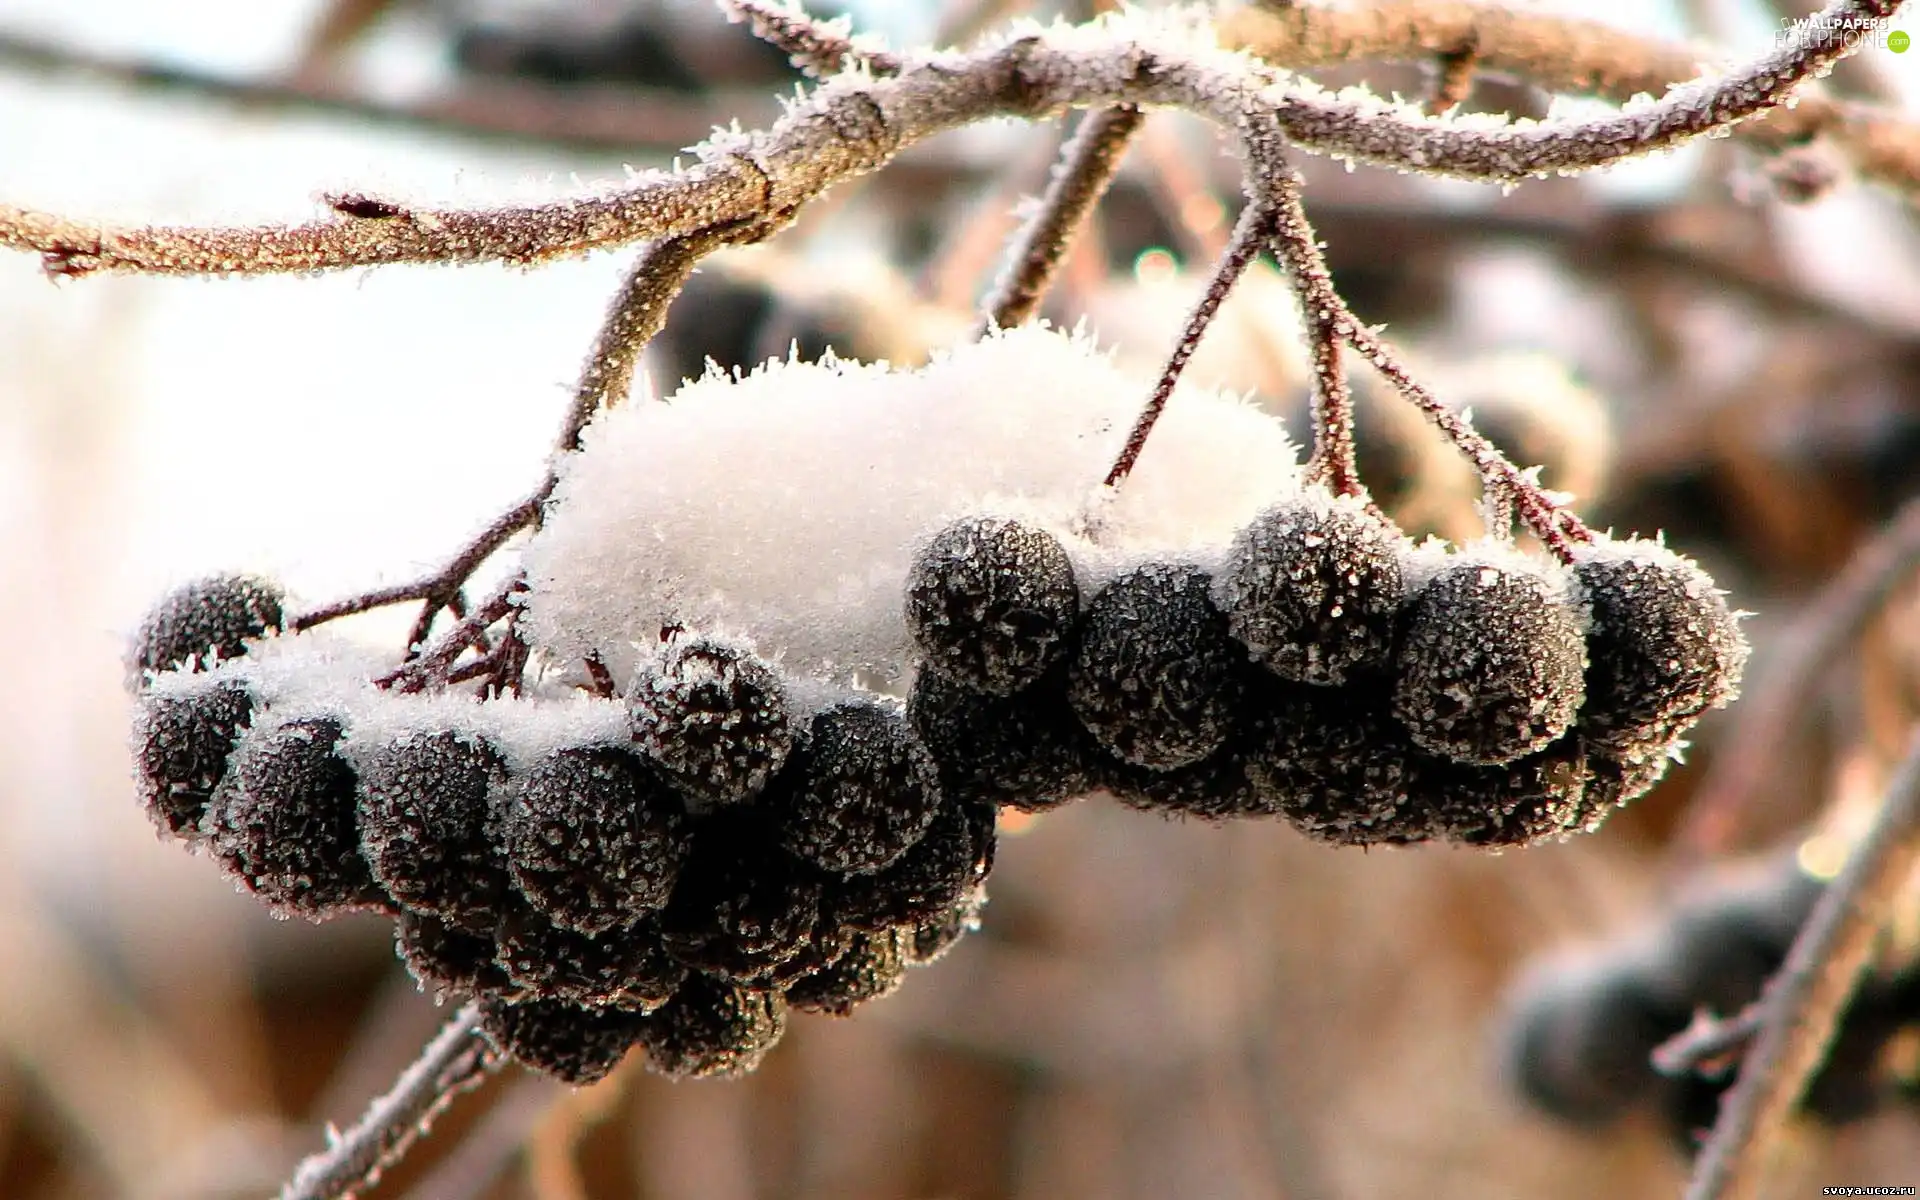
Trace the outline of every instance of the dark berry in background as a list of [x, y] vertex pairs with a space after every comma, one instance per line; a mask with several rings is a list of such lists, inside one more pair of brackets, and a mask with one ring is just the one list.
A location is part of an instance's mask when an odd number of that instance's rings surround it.
[[891, 930], [881, 933], [858, 933], [847, 951], [822, 968], [796, 982], [786, 993], [787, 1005], [796, 1010], [842, 1017], [850, 1015], [857, 1006], [893, 993], [904, 980], [906, 965], [904, 946], [912, 935], [906, 930]]
[[454, 996], [501, 995], [510, 992], [514, 985], [496, 961], [495, 937], [457, 929], [436, 918], [402, 910], [396, 922], [396, 953], [423, 991], [439, 999]]
[[825, 876], [779, 848], [755, 810], [721, 812], [704, 819], [696, 832], [692, 851], [661, 920], [667, 946], [676, 959], [695, 969], [740, 982], [760, 981], [804, 949], [819, 918]]
[[1520, 1095], [1549, 1115], [1574, 1124], [1592, 1127], [1612, 1121], [1669, 1086], [1651, 1064], [1653, 1051], [1687, 1025], [1691, 1010], [1666, 998], [1642, 974], [1633, 958], [1573, 964], [1547, 964], [1522, 983], [1509, 1002], [1502, 1026], [1502, 1071]]
[[1006, 696], [1031, 684], [1067, 652], [1080, 597], [1071, 562], [1059, 541], [1043, 530], [1008, 519], [975, 516], [947, 527], [919, 552], [910, 570], [906, 591], [907, 625], [928, 667], [981, 692]]
[[1245, 773], [1267, 809], [1285, 816], [1300, 831], [1320, 841], [1351, 846], [1424, 840], [1431, 832], [1426, 808], [1414, 801], [1414, 750], [1405, 733], [1391, 717], [1386, 687], [1371, 681], [1357, 681], [1341, 688], [1325, 688], [1273, 680], [1254, 688]]
[[490, 929], [502, 914], [509, 887], [506, 866], [494, 839], [493, 789], [506, 779], [501, 756], [478, 735], [444, 731], [409, 733], [372, 750], [363, 759], [360, 782], [359, 819], [363, 849], [377, 881], [403, 906], [479, 932]]
[[734, 1077], [751, 1073], [786, 1031], [786, 1004], [777, 994], [751, 990], [708, 976], [693, 974], [666, 1005], [642, 1018], [640, 1038], [649, 1068], [671, 1078]]
[[592, 1084], [609, 1075], [639, 1040], [642, 1015], [611, 1008], [589, 1008], [549, 999], [506, 1000], [492, 997], [482, 1001], [480, 1032], [498, 1049], [523, 1065], [570, 1085]]
[[763, 801], [777, 821], [782, 843], [788, 851], [826, 871], [846, 873], [877, 871], [895, 861], [923, 836], [939, 809], [941, 798], [935, 762], [900, 711], [891, 705], [865, 698], [839, 702], [815, 713], [789, 776]]
[[635, 747], [687, 796], [706, 805], [724, 805], [742, 802], [761, 791], [785, 763], [795, 738], [785, 686], [772, 668], [751, 653], [709, 638], [695, 637], [671, 644], [661, 662], [641, 666], [628, 695]]
[[139, 796], [148, 813], [162, 833], [178, 837], [197, 838], [210, 798], [227, 771], [228, 759], [252, 719], [253, 701], [249, 689], [238, 681], [226, 681], [207, 689], [173, 695], [145, 697], [140, 703], [134, 734]]
[[131, 684], [137, 689], [146, 673], [158, 673], [193, 663], [194, 670], [206, 670], [212, 658], [229, 659], [243, 655], [246, 641], [280, 628], [284, 621], [284, 592], [276, 582], [252, 575], [221, 574], [189, 582], [165, 596], [148, 613], [133, 638], [128, 663]]
[[1112, 580], [1089, 604], [1071, 666], [1068, 700], [1086, 729], [1105, 750], [1134, 765], [1165, 770], [1199, 761], [1226, 742], [1243, 689], [1246, 652], [1229, 634], [1226, 617], [1213, 605], [1209, 575], [1194, 565], [1153, 563], [1137, 567]]
[[691, 844], [681, 799], [632, 752], [611, 746], [559, 749], [535, 765], [513, 788], [501, 824], [501, 843], [512, 879], [531, 904], [559, 926], [590, 934], [630, 923], [666, 904]]
[[830, 881], [824, 897], [828, 915], [839, 924], [873, 932], [940, 919], [975, 888], [991, 867], [993, 837], [991, 824], [980, 806], [945, 805], [927, 833], [907, 853], [879, 873], [841, 876]]
[[497, 932], [498, 962], [515, 985], [543, 997], [592, 1006], [611, 1006], [645, 1012], [664, 1003], [686, 979], [687, 969], [667, 954], [657, 923], [649, 918], [592, 935], [558, 927], [533, 911], [512, 914], [502, 921]]
[[1057, 669], [1033, 686], [1011, 697], [996, 697], [977, 692], [936, 671], [921, 670], [916, 677], [908, 700], [907, 717], [936, 762], [942, 794], [951, 801], [978, 801], [1033, 812], [1046, 811], [1082, 797], [1097, 787], [1096, 764], [1103, 757], [1075, 716], [1065, 695], [1065, 671]]

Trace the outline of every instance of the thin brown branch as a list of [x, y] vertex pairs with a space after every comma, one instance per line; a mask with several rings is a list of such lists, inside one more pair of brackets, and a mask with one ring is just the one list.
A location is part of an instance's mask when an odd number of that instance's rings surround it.
[[422, 650], [417, 656], [374, 681], [376, 686], [406, 692], [420, 691], [432, 686], [445, 686], [450, 667], [464, 651], [482, 641], [489, 627], [516, 612], [518, 598], [527, 588], [524, 572], [516, 571], [485, 604], [445, 633], [435, 644]]
[[1657, 1071], [1669, 1076], [1681, 1076], [1704, 1069], [1712, 1069], [1739, 1054], [1750, 1044], [1764, 1022], [1767, 1010], [1756, 1001], [1729, 1018], [1715, 1017], [1703, 1011], [1696, 1013], [1688, 1026], [1654, 1049], [1651, 1060]]
[[1762, 803], [1775, 760], [1772, 752], [1789, 742], [1796, 726], [1809, 714], [1810, 700], [1829, 673], [1845, 659], [1845, 651], [1900, 587], [1920, 572], [1920, 499], [1909, 500], [1886, 526], [1856, 552], [1845, 567], [1799, 614], [1778, 640], [1783, 649], [1735, 710], [1733, 724], [1716, 748], [1710, 770], [1698, 789], [1675, 839], [1678, 869], [1731, 848], [1746, 813]]
[[1698, 1159], [1686, 1200], [1749, 1200], [1758, 1194], [1780, 1135], [1807, 1084], [1823, 1060], [1900, 891], [1920, 862], [1920, 736], [1916, 736], [1894, 777], [1880, 811], [1838, 877], [1827, 888], [1791, 948], [1781, 971], [1768, 985], [1761, 999], [1764, 1019], [1732, 1090], [1724, 1097], [1718, 1120]]
[[1038, 309], [1063, 262], [1077, 232], [1117, 175], [1124, 152], [1145, 118], [1141, 110], [1131, 105], [1094, 111], [1085, 117], [1066, 147], [1041, 200], [1009, 253], [1007, 268], [983, 304], [984, 319], [975, 336], [983, 336], [990, 328], [1012, 328], [1029, 320]]
[[382, 1172], [397, 1161], [457, 1095], [478, 1085], [503, 1061], [478, 1033], [479, 1010], [471, 1003], [456, 1014], [387, 1092], [374, 1100], [360, 1120], [342, 1134], [329, 1130], [327, 1148], [303, 1161], [279, 1195], [279, 1200], [345, 1200], [376, 1184]]
[[[1307, 89], [1243, 56], [1228, 56], [1197, 44], [1195, 30], [1136, 15], [1098, 26], [1037, 31], [974, 52], [911, 62], [895, 77], [876, 79], [850, 74], [833, 79], [763, 132], [721, 135], [701, 146], [689, 168], [643, 174], [623, 188], [529, 206], [482, 210], [426, 208], [372, 195], [382, 216], [364, 218], [338, 213], [306, 225], [213, 228], [106, 226], [0, 204], [0, 246], [36, 252], [55, 277], [116, 270], [188, 275], [314, 271], [407, 262], [541, 262], [598, 248], [679, 236], [733, 222], [782, 217], [845, 179], [877, 169], [907, 147], [940, 132], [997, 117], [1047, 119], [1074, 107], [1161, 106], [1188, 109], [1242, 132], [1271, 129], [1301, 148], [1349, 159], [1486, 181], [1517, 183], [1544, 173], [1586, 170], [1670, 147], [1777, 108], [1807, 79], [1850, 52], [1842, 40], [1783, 47], [1724, 77], [1684, 84], [1649, 106], [1591, 120], [1483, 127], [1433, 119], [1383, 102], [1345, 100]], [[1838, 0], [1826, 11], [1831, 19], [1884, 16], [1899, 7], [1897, 0]]]
[[903, 65], [900, 57], [851, 34], [849, 18], [826, 20], [809, 15], [799, 4], [766, 0], [719, 0], [719, 6], [730, 22], [747, 24], [755, 36], [786, 53], [794, 66], [812, 76], [824, 78], [858, 65], [877, 75], [897, 74]]
[[1352, 496], [1364, 491], [1359, 479], [1352, 394], [1343, 369], [1341, 316], [1345, 304], [1327, 305], [1320, 298], [1338, 295], [1316, 235], [1301, 205], [1297, 187], [1289, 187], [1282, 196], [1272, 223], [1277, 255], [1286, 268], [1300, 304], [1313, 370], [1311, 413], [1313, 446], [1307, 474], [1337, 495]]
[[1131, 471], [1184, 370], [1222, 304], [1244, 272], [1272, 238], [1272, 212], [1259, 200], [1246, 204], [1232, 234], [1226, 251], [1216, 266], [1205, 291], [1187, 319], [1177, 343], [1153, 391], [1104, 481], [1107, 487], [1117, 487]]

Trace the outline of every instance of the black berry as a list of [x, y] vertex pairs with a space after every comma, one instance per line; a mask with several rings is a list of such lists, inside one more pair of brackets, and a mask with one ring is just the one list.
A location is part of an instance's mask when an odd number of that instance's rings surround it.
[[496, 961], [496, 945], [493, 936], [457, 929], [436, 918], [402, 910], [396, 922], [396, 952], [422, 990], [440, 1000], [450, 996], [505, 995], [513, 991], [513, 984]]
[[689, 797], [702, 804], [722, 805], [743, 802], [763, 789], [785, 762], [795, 740], [786, 689], [773, 668], [749, 652], [704, 636], [675, 642], [659, 663], [642, 666], [628, 694], [635, 746]]
[[980, 692], [1004, 696], [1030, 685], [1067, 652], [1080, 593], [1067, 552], [1050, 533], [1013, 520], [977, 516], [953, 524], [934, 537], [914, 560], [906, 586], [907, 625], [928, 666]]
[[827, 911], [833, 919], [844, 926], [874, 932], [940, 919], [972, 891], [991, 869], [993, 834], [989, 816], [982, 816], [982, 806], [947, 805], [915, 846], [884, 870], [870, 874], [841, 876], [831, 881], [826, 894]]
[[870, 699], [843, 700], [820, 711], [812, 719], [788, 786], [778, 786], [770, 800], [785, 849], [824, 870], [845, 873], [872, 872], [895, 861], [923, 836], [939, 809], [941, 799], [935, 763], [898, 709]]
[[786, 1025], [786, 1006], [778, 994], [751, 990], [711, 977], [696, 974], [689, 977], [670, 1002], [641, 1019], [641, 1042], [649, 1068], [670, 1078], [733, 1077], [751, 1073], [783, 1035]]
[[409, 733], [364, 755], [360, 780], [359, 819], [363, 849], [377, 879], [402, 906], [477, 932], [490, 930], [504, 912], [509, 886], [505, 863], [495, 842], [494, 789], [505, 781], [505, 768], [498, 752], [476, 735], [444, 731]]
[[548, 999], [530, 999], [513, 1002], [491, 997], [482, 1001], [480, 1031], [500, 1050], [525, 1066], [572, 1085], [586, 1085], [603, 1079], [616, 1068], [641, 1037], [643, 1016], [613, 1008], [591, 1008]]
[[227, 771], [229, 757], [250, 724], [253, 712], [253, 698], [244, 683], [226, 681], [209, 688], [174, 695], [148, 696], [141, 701], [134, 732], [139, 794], [148, 813], [162, 833], [180, 837], [197, 837], [212, 794]]
[[793, 984], [785, 996], [792, 1009], [845, 1017], [861, 1004], [889, 995], [903, 983], [906, 968], [905, 947], [912, 934], [904, 929], [878, 933], [858, 933], [849, 949], [829, 964]]
[[824, 879], [815, 869], [785, 853], [771, 838], [757, 811], [717, 812], [703, 820], [695, 833], [692, 851], [661, 919], [667, 946], [675, 957], [690, 967], [742, 983], [762, 979], [806, 948], [820, 913]]
[[1065, 671], [1058, 670], [1014, 697], [996, 697], [979, 693], [935, 671], [923, 670], [916, 677], [907, 705], [908, 720], [935, 760], [942, 794], [951, 801], [979, 801], [1034, 812], [1049, 810], [1084, 796], [1097, 786], [1096, 765], [1103, 757], [1075, 716], [1065, 696]]
[[1428, 759], [1416, 769], [1415, 792], [1426, 812], [1432, 835], [1461, 844], [1497, 849], [1523, 847], [1590, 828], [1605, 812], [1595, 813], [1586, 799], [1590, 770], [1585, 748], [1579, 738], [1569, 738], [1543, 751], [1500, 766], [1481, 767]]
[[137, 688], [146, 676], [186, 666], [195, 671], [207, 669], [214, 658], [230, 659], [244, 654], [246, 641], [279, 629], [284, 622], [284, 592], [276, 582], [250, 575], [223, 574], [192, 581], [170, 592], [150, 610], [134, 636], [127, 661], [132, 683]]
[[671, 996], [688, 975], [685, 967], [667, 954], [656, 922], [650, 918], [590, 935], [557, 926], [538, 913], [527, 911], [505, 917], [497, 931], [498, 962], [515, 984], [539, 996], [587, 1006], [610, 1006], [641, 1011], [655, 1009]]
[[1415, 801], [1414, 747], [1390, 715], [1385, 687], [1366, 680], [1335, 689], [1273, 681], [1257, 688], [1244, 766], [1253, 799], [1250, 812], [1279, 812], [1300, 832], [1318, 840], [1347, 845], [1391, 844], [1422, 840], [1429, 835], [1424, 809]]

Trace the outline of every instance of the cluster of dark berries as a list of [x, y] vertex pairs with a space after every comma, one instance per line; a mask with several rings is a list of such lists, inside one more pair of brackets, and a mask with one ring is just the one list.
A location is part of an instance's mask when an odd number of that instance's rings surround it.
[[279, 914], [319, 918], [358, 908], [394, 917], [400, 956], [424, 987], [481, 1002], [484, 1033], [516, 1060], [575, 1084], [600, 1079], [637, 1046], [653, 1069], [676, 1078], [750, 1072], [782, 1034], [791, 1010], [842, 1015], [897, 988], [909, 966], [933, 961], [976, 924], [995, 845], [995, 808], [940, 789], [936, 765], [896, 702], [855, 694], [802, 706], [775, 670], [746, 650], [708, 637], [681, 637], [638, 673], [625, 700], [592, 700], [542, 701], [393, 696], [363, 681], [353, 694], [294, 686], [244, 651], [281, 622], [279, 592], [255, 579], [205, 579], [165, 598], [141, 630], [133, 653], [143, 686], [135, 747], [144, 804], [164, 833], [191, 842]]
[[[1697, 1012], [1730, 1019], [1758, 999], [1768, 979], [1777, 972], [1825, 886], [1787, 854], [1758, 871], [1717, 880], [1688, 896], [1658, 928], [1577, 960], [1544, 963], [1514, 988], [1503, 1030], [1505, 1075], [1530, 1104], [1561, 1121], [1597, 1129], [1637, 1109], [1656, 1113], [1682, 1151], [1691, 1154], [1717, 1117], [1720, 1099], [1737, 1077], [1738, 1050], [1672, 1075], [1656, 1069], [1653, 1051], [1688, 1028]], [[1802, 1111], [1820, 1123], [1833, 1127], [1866, 1118], [1899, 1100], [1917, 1098], [1893, 1070], [1886, 1051], [1897, 1033], [1920, 1024], [1920, 968], [1872, 974], [1863, 982], [1842, 1022], [1837, 1039], [1802, 1100]]]
[[1313, 837], [1345, 844], [1444, 842], [1512, 847], [1595, 827], [1609, 811], [1652, 788], [1695, 719], [1733, 696], [1747, 654], [1735, 615], [1699, 568], [1655, 543], [1601, 541], [1579, 548], [1569, 568], [1498, 546], [1450, 551], [1416, 547], [1363, 505], [1311, 489], [1258, 515], [1218, 561], [1147, 561], [1116, 574], [1085, 599], [1066, 548], [1047, 531], [1008, 518], [967, 518], [942, 531], [921, 550], [909, 576], [906, 617], [923, 659], [908, 711], [948, 794], [1035, 812], [1102, 788], [1135, 807], [1209, 819], [1280, 815]]

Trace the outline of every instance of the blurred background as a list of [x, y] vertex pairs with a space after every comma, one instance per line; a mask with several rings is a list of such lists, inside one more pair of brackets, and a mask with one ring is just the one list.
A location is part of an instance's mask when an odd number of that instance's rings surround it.
[[[312, 278], [46, 281], [31, 255], [0, 255], [0, 619], [15, 682], [0, 692], [0, 1196], [259, 1197], [392, 1080], [443, 1018], [395, 962], [388, 922], [281, 923], [151, 829], [132, 796], [121, 647], [146, 606], [176, 582], [229, 567], [275, 574], [308, 603], [410, 578], [433, 566], [536, 483], [576, 371], [630, 252], [541, 267], [397, 268]], [[1534, 1110], [1503, 1073], [1499, 1023], [1512, 981], [1542, 957], [1655, 929], [1703, 868], [1677, 831], [1737, 709], [1704, 722], [1687, 763], [1596, 836], [1497, 857], [1443, 848], [1364, 852], [1313, 845], [1279, 825], [1172, 825], [1096, 800], [1040, 819], [1007, 820], [983, 931], [851, 1021], [800, 1017], [762, 1071], [746, 1081], [667, 1084], [630, 1063], [608, 1083], [576, 1093], [512, 1069], [458, 1103], [379, 1197], [1120, 1197], [1607, 1196], [1676, 1194], [1686, 1163], [1671, 1121], [1643, 1113], [1580, 1130]], [[1762, 678], [1795, 614], [1920, 485], [1920, 230], [1901, 202], [1843, 179], [1807, 201], [1818, 148], [1784, 168], [1716, 140], [1598, 176], [1501, 190], [1306, 161], [1308, 201], [1346, 297], [1416, 359], [1428, 380], [1604, 527], [1667, 535], [1746, 607]], [[779, 57], [693, 1], [9, 1], [0, 5], [0, 187], [7, 202], [124, 222], [302, 221], [334, 189], [466, 205], [562, 194], [670, 159], [719, 124], [765, 125], [798, 78]], [[910, 362], [964, 333], [1025, 195], [1042, 187], [1062, 130], [994, 125], [945, 136], [826, 198], [769, 247], [709, 259], [648, 362], [658, 392], [714, 359], [746, 366], [794, 346]], [[1168, 351], [1239, 203], [1236, 163], [1205, 126], [1164, 113], [1151, 120], [1049, 305], [1151, 372]], [[1793, 846], [1873, 801], [1920, 702], [1919, 594], [1907, 587], [1814, 693], [1717, 859]], [[1409, 532], [1475, 533], [1473, 480], [1363, 373], [1364, 476]], [[1299, 420], [1304, 375], [1285, 288], [1262, 266], [1230, 302], [1193, 370]], [[1886, 1064], [1886, 1102], [1836, 1128], [1809, 1121], [1791, 1147], [1780, 1195], [1830, 1183], [1913, 1183], [1920, 1125]], [[1609, 5], [1622, 29], [1758, 53], [1794, 0]], [[846, 6], [900, 45], [964, 41], [1020, 12], [1085, 16], [1091, 5], [958, 0]], [[1920, 93], [1920, 57], [1868, 51], [1827, 81], [1835, 92], [1896, 106]], [[1548, 101], [1521, 81], [1481, 78], [1467, 107], [1540, 116]], [[1432, 87], [1424, 67], [1371, 64], [1319, 73], [1415, 97]], [[411, 609], [357, 619], [356, 634], [397, 647]]]

